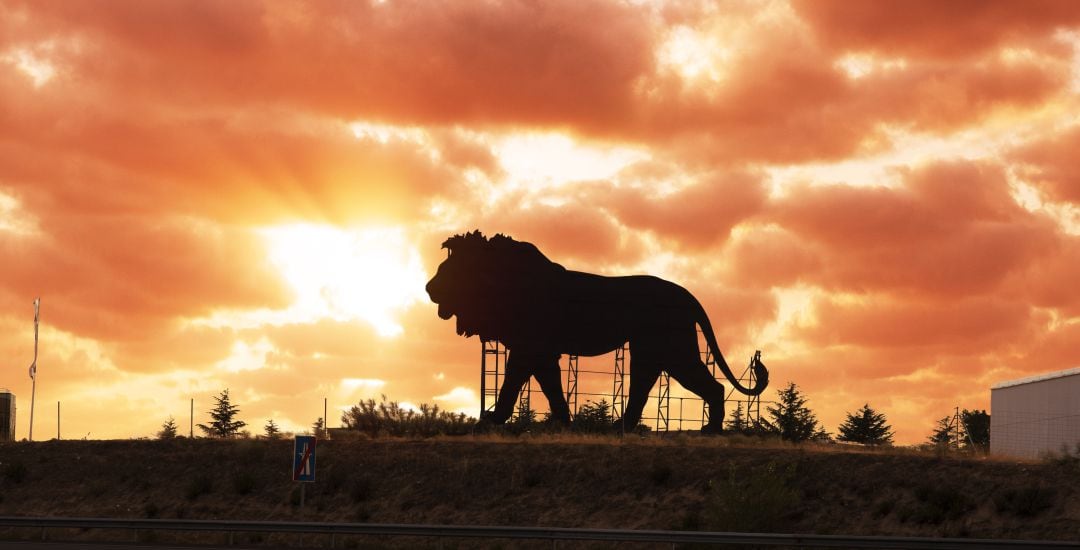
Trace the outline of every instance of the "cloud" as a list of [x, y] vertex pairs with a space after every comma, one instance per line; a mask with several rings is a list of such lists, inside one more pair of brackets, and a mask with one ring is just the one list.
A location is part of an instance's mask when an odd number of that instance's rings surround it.
[[219, 307], [249, 307], [281, 305], [288, 296], [262, 255], [262, 249], [254, 235], [245, 230], [192, 222], [188, 219], [113, 217], [42, 212], [42, 236], [0, 239], [0, 263], [6, 266], [0, 273], [0, 300], [10, 303], [17, 296], [43, 296], [50, 322], [61, 329], [105, 339], [125, 339], [142, 337], [167, 328], [176, 317], [199, 316]]
[[[526, 2], [448, 4], [437, 8], [413, 1], [394, 2], [335, 2], [293, 6], [251, 2], [148, 5], [133, 1], [106, 11], [83, 1], [49, 7], [27, 5], [32, 23], [42, 36], [73, 35], [83, 40], [86, 55], [98, 48], [113, 53], [107, 60], [73, 54], [64, 61], [73, 73], [119, 82], [132, 95], [187, 104], [282, 103], [305, 110], [357, 118], [379, 118], [428, 124], [500, 122], [510, 114], [522, 123], [558, 125], [570, 119], [594, 126], [618, 119], [627, 109], [633, 80], [652, 65], [648, 13], [628, 5], [599, 1], [534, 4]], [[595, 33], [594, 21], [604, 21], [605, 33]]]
[[932, 163], [908, 174], [905, 185], [899, 188], [842, 185], [794, 186], [770, 208], [767, 218], [798, 236], [821, 255], [823, 269], [809, 274], [810, 281], [827, 288], [858, 292], [873, 290], [904, 291], [922, 295], [957, 296], [983, 293], [995, 288], [1011, 273], [1024, 270], [1029, 262], [1052, 250], [1058, 229], [1049, 219], [1021, 208], [1011, 197], [1009, 186], [1000, 167], [972, 162]]
[[808, 23], [820, 40], [836, 49], [882, 51], [894, 55], [933, 58], [949, 58], [966, 57], [1003, 46], [1036, 46], [1056, 29], [1080, 23], [1080, 9], [1072, 3], [1053, 0], [1038, 0], [1020, 5], [1007, 2], [939, 2], [932, 0], [913, 0], [884, 1], [854, 9], [844, 0], [794, 0], [792, 4], [799, 16]]
[[904, 348], [935, 347], [950, 354], [979, 351], [983, 353], [1010, 346], [1015, 341], [1026, 337], [1036, 320], [1027, 304], [1000, 300], [994, 301], [984, 297], [968, 300], [926, 303], [902, 301], [870, 296], [847, 303], [830, 300], [821, 300], [814, 305], [815, 324], [803, 330], [801, 336], [809, 339], [816, 345], [851, 345], [873, 348], [899, 347]]
[[1080, 176], [1070, 161], [1080, 150], [1080, 127], [1073, 127], [1061, 132], [1056, 133], [1018, 148], [1014, 153], [1014, 157], [1021, 163], [1020, 172], [1023, 178], [1043, 191], [1050, 200], [1080, 204]]
[[600, 203], [628, 227], [652, 232], [675, 247], [704, 248], [724, 242], [728, 237], [733, 227], [758, 213], [765, 203], [766, 191], [761, 178], [755, 175], [736, 173], [704, 177], [692, 184], [670, 194], [659, 194], [649, 188], [619, 188], [612, 190], [606, 200]]

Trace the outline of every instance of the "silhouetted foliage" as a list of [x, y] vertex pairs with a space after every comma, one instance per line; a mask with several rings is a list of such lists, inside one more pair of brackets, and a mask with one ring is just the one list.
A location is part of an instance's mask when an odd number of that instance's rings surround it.
[[614, 421], [610, 405], [605, 399], [601, 399], [597, 404], [589, 401], [580, 406], [572, 424], [573, 431], [592, 433], [603, 433], [612, 431]]
[[744, 414], [741, 402], [736, 402], [736, 407], [734, 411], [733, 410], [730, 417], [725, 424], [725, 429], [731, 432], [740, 433], [745, 433], [748, 431], [749, 425], [747, 418]]
[[242, 427], [246, 426], [246, 422], [234, 419], [239, 412], [239, 408], [230, 402], [229, 390], [225, 388], [220, 395], [214, 397], [216, 404], [214, 408], [208, 411], [213, 421], [209, 424], [201, 424], [197, 425], [207, 437], [230, 438], [236, 436]]
[[470, 433], [476, 420], [462, 413], [454, 413], [440, 410], [437, 405], [421, 404], [417, 410], [402, 408], [397, 402], [388, 401], [384, 394], [380, 403], [370, 399], [361, 401], [343, 414], [341, 419], [345, 428], [358, 431], [371, 437], [390, 436], [429, 437], [437, 435], [464, 435]]
[[919, 483], [913, 490], [914, 501], [901, 506], [897, 512], [897, 516], [901, 521], [919, 524], [940, 524], [960, 518], [975, 508], [977, 504], [968, 494], [963, 486], [953, 481], [938, 483], [924, 482]]
[[928, 437], [928, 442], [939, 447], [955, 447], [955, 427], [952, 421], [953, 417], [947, 416], [938, 420], [933, 432]]
[[961, 413], [961, 418], [963, 426], [967, 433], [967, 437], [964, 441], [964, 446], [976, 450], [984, 452], [989, 451], [990, 441], [990, 424], [991, 416], [984, 410], [974, 410], [970, 411], [965, 409]]
[[854, 414], [846, 412], [846, 419], [839, 427], [839, 433], [837, 440], [870, 445], [891, 445], [893, 441], [893, 432], [886, 419], [885, 415], [870, 408], [868, 402]]
[[807, 400], [794, 383], [789, 383], [787, 387], [778, 392], [779, 402], [774, 406], [767, 406], [769, 420], [762, 419], [762, 425], [764, 429], [779, 436], [786, 441], [799, 442], [812, 440], [825, 441], [829, 440], [829, 435], [820, 425], [814, 413], [806, 406]]
[[312, 425], [312, 434], [319, 439], [325, 439], [325, 423], [323, 417], [319, 417]]
[[3, 465], [3, 479], [16, 484], [20, 483], [25, 480], [28, 474], [28, 467], [21, 461], [17, 460], [13, 462], [8, 462]]
[[523, 403], [519, 403], [516, 414], [508, 424], [512, 431], [518, 432], [522, 432], [532, 429], [537, 423], [537, 415], [536, 411], [530, 408], [526, 407]]
[[174, 419], [171, 415], [162, 426], [161, 430], [156, 434], [159, 439], [167, 440], [176, 438], [177, 434], [177, 426]]
[[207, 474], [201, 473], [190, 479], [185, 491], [185, 495], [188, 500], [194, 500], [203, 495], [213, 492], [213, 481]]
[[994, 503], [996, 510], [1000, 513], [1005, 513], [1020, 517], [1033, 517], [1049, 509], [1053, 506], [1056, 491], [1053, 487], [1040, 484], [1021, 488], [1010, 488], [997, 492], [994, 497]]
[[706, 498], [705, 525], [709, 530], [723, 531], [764, 532], [784, 530], [783, 522], [785, 515], [798, 505], [800, 495], [794, 486], [795, 473], [792, 465], [781, 466], [773, 462], [747, 469], [730, 466], [726, 477], [716, 480], [710, 480], [707, 486], [709, 493]]
[[269, 419], [264, 426], [264, 430], [265, 434], [268, 439], [275, 440], [280, 438], [280, 429], [276, 424], [273, 419]]

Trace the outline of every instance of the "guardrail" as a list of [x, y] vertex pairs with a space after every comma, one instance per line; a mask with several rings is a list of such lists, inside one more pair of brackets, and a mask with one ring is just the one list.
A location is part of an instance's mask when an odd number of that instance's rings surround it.
[[929, 550], [1007, 549], [1014, 550], [1066, 548], [1076, 550], [1080, 542], [942, 538], [746, 533], [529, 527], [389, 524], [204, 520], [124, 519], [26, 517], [0, 516], [0, 527], [55, 529], [108, 529], [146, 531], [192, 531], [321, 534], [331, 535], [331, 545], [335, 535], [356, 535], [550, 540], [555, 544], [559, 541], [654, 542], [676, 545], [685, 544], [780, 546], [800, 548], [851, 548]]

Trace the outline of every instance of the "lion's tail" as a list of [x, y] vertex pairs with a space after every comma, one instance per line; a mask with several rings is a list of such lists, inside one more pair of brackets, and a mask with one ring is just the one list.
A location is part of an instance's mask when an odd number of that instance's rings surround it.
[[760, 395], [768, 386], [769, 378], [768, 370], [756, 355], [752, 361], [752, 367], [757, 384], [752, 388], [747, 388], [740, 383], [726, 362], [717, 343], [713, 329], [706, 313], [701, 305], [697, 303], [699, 313], [698, 322], [703, 332], [710, 351], [725, 376], [738, 391], [750, 396]]

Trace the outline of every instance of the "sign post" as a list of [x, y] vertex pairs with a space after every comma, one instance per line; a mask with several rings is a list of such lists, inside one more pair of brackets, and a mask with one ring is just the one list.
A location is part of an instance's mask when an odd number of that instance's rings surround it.
[[[301, 436], [297, 435], [294, 440], [293, 462], [292, 467], [293, 481], [304, 482], [315, 482], [315, 462], [316, 456], [315, 452], [317, 440], [316, 436]], [[303, 509], [305, 497], [305, 485], [301, 484], [300, 508]]]

